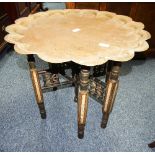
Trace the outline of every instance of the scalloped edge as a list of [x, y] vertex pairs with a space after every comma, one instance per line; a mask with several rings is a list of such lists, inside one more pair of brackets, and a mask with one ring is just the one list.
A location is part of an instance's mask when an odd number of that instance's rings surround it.
[[[6, 27], [6, 32], [10, 33], [4, 37], [6, 38], [3, 38], [8, 42], [15, 44], [14, 48], [17, 53], [22, 54], [36, 54], [43, 60], [48, 62], [55, 63], [60, 63], [68, 61], [73, 61], [82, 65], [91, 66], [102, 64], [108, 61], [108, 60], [119, 61], [127, 61], [133, 58], [135, 52], [141, 52], [147, 50], [149, 47], [148, 43], [145, 41], [151, 38], [151, 34], [145, 30], [143, 30], [144, 28], [144, 24], [140, 22], [136, 22], [131, 19], [130, 17], [122, 15], [118, 15], [118, 14], [106, 11], [91, 10], [85, 9], [66, 9], [62, 10], [51, 10], [44, 12], [40, 12], [33, 14], [32, 14], [27, 17], [23, 17], [16, 20], [15, 19], [15, 24], [10, 25]], [[60, 13], [58, 14], [68, 15], [73, 12], [76, 13], [77, 13], [78, 11], [79, 15], [87, 14], [94, 14], [97, 18], [110, 19], [117, 20], [123, 23], [130, 28], [135, 30], [134, 31], [138, 34], [143, 36], [139, 40], [136, 46], [132, 49], [118, 49], [123, 51], [123, 52], [127, 54], [128, 53], [127, 58], [123, 55], [119, 56], [120, 55], [113, 57], [115, 58], [109, 57], [97, 57], [95, 61], [93, 60], [77, 60], [73, 58], [57, 59], [54, 61], [55, 58], [50, 61], [49, 61], [50, 59], [37, 52], [28, 50], [29, 45], [22, 43], [18, 42], [18, 40], [22, 38], [22, 33], [18, 33], [17, 33], [15, 29], [19, 28], [18, 29], [18, 32], [21, 28], [23, 30], [19, 32], [27, 31], [29, 24], [29, 21], [34, 20], [41, 16], [51, 16], [55, 14]], [[26, 24], [28, 25], [23, 24], [22, 26], [22, 24], [25, 20], [27, 22]]]

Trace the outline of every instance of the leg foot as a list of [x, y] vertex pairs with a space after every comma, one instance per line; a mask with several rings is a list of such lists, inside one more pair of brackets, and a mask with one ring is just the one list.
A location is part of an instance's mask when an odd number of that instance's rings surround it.
[[155, 141], [149, 144], [148, 145], [149, 148], [155, 148]]
[[42, 119], [46, 119], [46, 111], [45, 113], [41, 113], [41, 117]]
[[108, 114], [104, 113], [103, 116], [101, 124], [101, 128], [106, 128], [108, 120], [109, 114], [107, 113]]
[[84, 137], [84, 130], [85, 126], [80, 124], [78, 126], [78, 137], [79, 139], [83, 139]]
[[40, 114], [42, 119], [46, 119], [46, 113], [44, 105], [44, 103], [40, 103], [42, 104], [38, 104], [38, 106], [40, 110]]

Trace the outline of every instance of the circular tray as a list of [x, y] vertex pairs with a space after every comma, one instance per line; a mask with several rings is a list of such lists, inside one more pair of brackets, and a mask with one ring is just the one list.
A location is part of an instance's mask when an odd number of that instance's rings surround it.
[[144, 30], [144, 24], [137, 22], [133, 21], [130, 17], [117, 14], [105, 11], [90, 10], [70, 9], [63, 10], [52, 10], [44, 12], [41, 12], [21, 18], [16, 20], [14, 24], [6, 27], [6, 30], [9, 34], [5, 36], [5, 41], [15, 44], [14, 48], [17, 53], [24, 54], [36, 54], [45, 61], [52, 63], [60, 63], [68, 61], [73, 61], [79, 64], [90, 66], [99, 65], [104, 63], [109, 60], [120, 61], [128, 61], [134, 57], [134, 52], [139, 52], [147, 50], [149, 48], [149, 44], [145, 41], [151, 37], [149, 33]]

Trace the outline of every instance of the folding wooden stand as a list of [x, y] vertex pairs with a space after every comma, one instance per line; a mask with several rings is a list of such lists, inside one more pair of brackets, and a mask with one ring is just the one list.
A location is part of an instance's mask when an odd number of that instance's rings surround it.
[[[119, 62], [108, 61], [105, 65], [95, 66], [92, 72], [90, 67], [79, 65], [73, 62], [70, 62], [58, 64], [53, 64], [49, 63], [49, 69], [47, 70], [37, 71], [36, 67], [35, 66], [35, 59], [33, 55], [28, 55], [27, 58], [29, 65], [30, 73], [35, 94], [37, 103], [40, 111], [41, 116], [42, 120], [46, 118], [46, 114], [43, 97], [43, 93], [49, 91], [55, 91], [58, 89], [75, 86], [75, 94], [74, 101], [77, 102], [78, 106], [78, 119], [77, 117], [78, 125], [78, 136], [80, 139], [84, 137], [84, 129], [86, 124], [86, 120], [88, 108], [88, 98], [89, 96], [96, 100], [96, 101], [102, 105], [103, 117], [101, 123], [101, 127], [104, 128], [106, 127], [108, 121], [109, 115], [112, 110], [118, 87], [118, 82], [119, 82], [118, 78], [120, 73], [121, 63]], [[61, 82], [59, 80], [59, 75], [63, 76], [66, 80], [67, 81]], [[41, 86], [39, 76], [42, 76], [44, 82], [44, 86]], [[67, 75], [65, 71], [67, 69], [71, 69], [72, 73], [71, 75]], [[99, 77], [104, 75], [106, 75], [105, 79], [105, 83], [98, 78]]]

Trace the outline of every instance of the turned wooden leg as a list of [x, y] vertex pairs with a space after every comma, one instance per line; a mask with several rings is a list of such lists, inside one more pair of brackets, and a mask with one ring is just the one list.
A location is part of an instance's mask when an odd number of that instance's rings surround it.
[[46, 113], [44, 105], [43, 94], [41, 88], [39, 76], [35, 65], [35, 60], [33, 56], [34, 55], [28, 55], [28, 60], [30, 72], [30, 76], [31, 76], [33, 86], [36, 99], [39, 109], [40, 110], [41, 118], [44, 119], [46, 118]]
[[102, 108], [103, 116], [101, 124], [101, 127], [104, 128], [106, 127], [108, 121], [109, 115], [112, 110], [112, 109], [115, 99], [117, 92], [119, 80], [118, 81], [121, 65], [121, 63], [119, 62], [113, 62], [112, 67], [111, 65], [111, 70], [108, 76], [106, 83], [106, 90], [105, 94], [104, 103]]
[[74, 92], [75, 90], [74, 102], [77, 102], [78, 98], [79, 83], [79, 71], [80, 73], [79, 65], [74, 63], [74, 62], [71, 63], [72, 77], [74, 80], [73, 86], [75, 86]]
[[112, 64], [113, 62], [109, 60], [106, 64], [106, 71], [105, 82], [107, 82], [109, 78], [109, 75], [111, 70]]
[[84, 136], [84, 130], [86, 122], [87, 113], [88, 107], [88, 90], [89, 78], [90, 72], [88, 68], [88, 70], [86, 69], [82, 69], [80, 73], [80, 82], [78, 96], [78, 136], [81, 140]]

